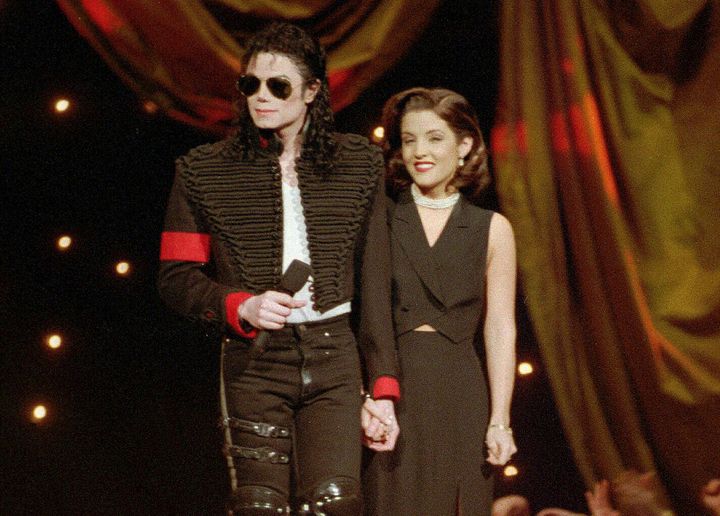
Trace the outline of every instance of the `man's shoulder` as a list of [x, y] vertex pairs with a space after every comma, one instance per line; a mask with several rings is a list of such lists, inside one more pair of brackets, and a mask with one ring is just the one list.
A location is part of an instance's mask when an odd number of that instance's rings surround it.
[[212, 143], [208, 143], [200, 145], [191, 149], [183, 155], [176, 159], [176, 169], [185, 178], [205, 176], [208, 172], [213, 173], [218, 171], [234, 169], [237, 165], [238, 161], [238, 151], [231, 138]]
[[373, 153], [380, 152], [380, 148], [364, 136], [353, 133], [333, 133], [333, 137], [337, 143], [339, 149], [357, 152], [364, 152]]
[[370, 170], [374, 171], [373, 175], [384, 168], [382, 152], [380, 148], [365, 137], [354, 133], [334, 133], [334, 137], [337, 143], [337, 162], [339, 167], [348, 166], [359, 171], [363, 170], [366, 171]]
[[212, 143], [208, 143], [197, 146], [191, 149], [185, 154], [178, 159], [188, 162], [209, 160], [216, 159], [220, 157], [225, 157], [228, 152], [232, 149], [232, 139], [226, 139]]

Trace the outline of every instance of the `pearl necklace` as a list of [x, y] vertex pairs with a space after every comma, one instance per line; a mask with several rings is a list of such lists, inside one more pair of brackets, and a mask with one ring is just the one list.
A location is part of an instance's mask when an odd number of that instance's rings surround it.
[[413, 183], [410, 188], [413, 199], [416, 205], [426, 207], [432, 209], [446, 209], [454, 206], [458, 201], [460, 197], [460, 193], [456, 192], [444, 198], [438, 199], [431, 198], [423, 195], [415, 183]]

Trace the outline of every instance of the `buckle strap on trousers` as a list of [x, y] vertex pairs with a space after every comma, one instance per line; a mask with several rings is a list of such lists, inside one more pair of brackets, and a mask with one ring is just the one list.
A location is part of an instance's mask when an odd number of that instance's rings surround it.
[[290, 438], [290, 428], [279, 426], [266, 423], [250, 421], [232, 417], [226, 417], [221, 420], [221, 425], [233, 429], [255, 434], [262, 437], [275, 438]]
[[285, 464], [289, 463], [290, 459], [288, 455], [282, 452], [280, 452], [269, 447], [253, 448], [234, 445], [227, 445], [225, 448], [226, 453], [234, 457], [256, 460], [260, 462], [268, 462], [274, 464]]

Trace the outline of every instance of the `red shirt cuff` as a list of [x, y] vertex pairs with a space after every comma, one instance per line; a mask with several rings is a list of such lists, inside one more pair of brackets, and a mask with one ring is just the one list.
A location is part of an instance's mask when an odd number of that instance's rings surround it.
[[225, 299], [226, 323], [239, 335], [246, 338], [254, 338], [257, 334], [257, 330], [256, 328], [246, 331], [240, 323], [240, 319], [238, 313], [238, 307], [249, 298], [254, 295], [246, 292], [234, 292], [227, 295]]
[[396, 401], [400, 399], [400, 389], [398, 380], [391, 376], [382, 376], [377, 378], [373, 386], [373, 398], [377, 399], [382, 398], [392, 399], [392, 400]]

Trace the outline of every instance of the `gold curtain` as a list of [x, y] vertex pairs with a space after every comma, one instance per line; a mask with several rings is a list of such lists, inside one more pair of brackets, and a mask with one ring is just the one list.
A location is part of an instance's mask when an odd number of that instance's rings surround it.
[[118, 75], [145, 99], [177, 119], [206, 129], [223, 132], [232, 119], [233, 84], [239, 73], [244, 40], [252, 33], [272, 19], [285, 19], [301, 25], [319, 38], [328, 51], [329, 77], [334, 110], [339, 110], [349, 104], [403, 55], [425, 27], [440, 0], [417, 2], [410, 0], [216, 0], [212, 2], [197, 0], [56, 0], [71, 22], [102, 56]]
[[568, 441], [587, 485], [599, 478], [614, 478], [622, 469], [657, 470], [679, 514], [696, 514], [698, 488], [711, 477], [720, 477], [720, 237], [720, 17], [718, 1], [586, 0], [504, 0], [501, 4], [501, 86], [497, 120], [491, 137], [501, 204], [514, 225], [527, 304]]

